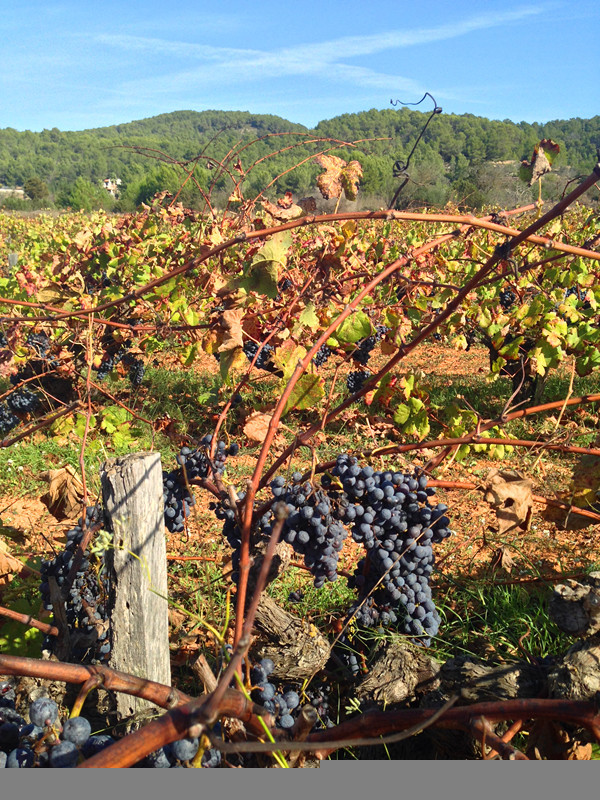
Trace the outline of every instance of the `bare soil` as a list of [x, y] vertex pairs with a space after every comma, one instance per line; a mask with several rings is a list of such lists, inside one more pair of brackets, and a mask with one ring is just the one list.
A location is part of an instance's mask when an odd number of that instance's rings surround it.
[[[594, 565], [600, 564], [600, 527], [592, 522], [576, 530], [563, 530], [543, 504], [536, 504], [529, 529], [516, 531], [503, 536], [498, 535], [494, 510], [483, 500], [482, 490], [440, 490], [437, 498], [449, 505], [454, 535], [436, 548], [440, 573], [438, 583], [449, 577], [466, 579], [488, 576], [493, 580], [530, 582], [532, 573], [539, 573], [550, 583], [570, 574], [577, 575]], [[0, 496], [0, 517], [9, 535], [5, 537], [13, 553], [22, 557], [47, 556], [61, 550], [66, 532], [77, 520], [56, 521], [36, 496]], [[522, 453], [515, 453], [514, 457], [501, 462], [478, 458], [460, 464], [448, 459], [435, 476], [450, 481], [483, 483], [488, 470], [500, 468], [518, 469], [534, 480], [534, 493], [552, 498], [556, 495], [548, 486], [567, 487], [571, 475], [573, 459], [558, 460], [544, 455], [533, 474], [527, 474], [528, 464]], [[204, 492], [196, 490], [197, 502], [185, 533], [168, 535], [168, 551], [173, 561], [185, 555], [226, 562], [229, 556], [228, 549], [221, 546], [220, 526], [210, 507], [211, 498]], [[471, 376], [488, 371], [487, 350], [478, 346], [467, 353], [455, 351], [441, 344], [433, 343], [427, 347], [426, 359], [416, 351], [403, 362], [403, 367], [446, 376], [450, 385], [456, 376]], [[357, 438], [352, 435], [352, 424], [348, 428], [349, 440], [359, 442], [362, 448], [382, 443], [389, 433], [390, 425], [369, 424], [363, 417], [355, 421]], [[245, 443], [240, 455], [235, 460], [235, 481], [240, 485], [242, 476], [250, 477], [259, 446]], [[349, 539], [341, 557], [341, 567], [350, 572], [362, 554], [362, 548]], [[500, 547], [507, 548], [513, 565], [493, 572], [492, 562]], [[198, 367], [215, 371], [215, 361], [210, 355]], [[424, 463], [422, 456], [413, 463]]]

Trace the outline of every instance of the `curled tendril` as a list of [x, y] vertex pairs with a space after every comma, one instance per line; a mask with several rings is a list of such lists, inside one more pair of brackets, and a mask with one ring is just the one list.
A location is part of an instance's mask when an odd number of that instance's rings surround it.
[[401, 192], [408, 182], [409, 178], [408, 169], [412, 157], [421, 139], [434, 116], [442, 112], [442, 108], [438, 106], [436, 100], [429, 92], [425, 92], [422, 98], [418, 102], [410, 103], [392, 99], [390, 102], [392, 106], [401, 105], [418, 105], [424, 101], [427, 97], [431, 98], [434, 104], [434, 108], [425, 123], [415, 142], [405, 163], [399, 160], [395, 161], [392, 169], [393, 177], [397, 178], [404, 177], [403, 181], [396, 191], [390, 203], [389, 207], [393, 209]]
[[431, 114], [437, 114], [442, 112], [442, 107], [439, 107], [435, 99], [429, 92], [425, 92], [422, 98], [417, 102], [406, 102], [398, 100], [390, 100], [391, 106], [404, 105], [418, 105], [422, 103], [427, 97], [431, 98], [434, 104], [434, 108]]

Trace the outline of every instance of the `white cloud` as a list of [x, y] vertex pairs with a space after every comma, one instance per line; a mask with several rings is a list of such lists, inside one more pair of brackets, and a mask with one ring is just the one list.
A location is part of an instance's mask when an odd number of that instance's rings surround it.
[[384, 74], [371, 69], [345, 63], [347, 59], [407, 48], [450, 39], [488, 28], [498, 27], [541, 14], [546, 6], [529, 5], [503, 12], [485, 13], [444, 25], [412, 30], [394, 30], [372, 35], [342, 37], [327, 41], [300, 45], [269, 51], [224, 47], [136, 36], [104, 34], [96, 37], [96, 42], [126, 52], [139, 51], [197, 62], [197, 66], [159, 75], [156, 68], [152, 77], [126, 82], [122, 89], [136, 92], [139, 96], [154, 97], [160, 94], [194, 92], [210, 93], [214, 88], [288, 77], [311, 76], [337, 82], [389, 91], [414, 93], [424, 91], [417, 81], [398, 75]]

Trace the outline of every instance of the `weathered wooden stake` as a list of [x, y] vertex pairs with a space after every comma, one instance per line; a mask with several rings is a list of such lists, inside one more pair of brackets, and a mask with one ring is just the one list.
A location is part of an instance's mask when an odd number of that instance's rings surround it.
[[[160, 453], [142, 452], [106, 461], [101, 470], [101, 478], [104, 508], [108, 528], [114, 535], [114, 547], [111, 551], [112, 578], [114, 590], [114, 602], [111, 615], [112, 645], [110, 664], [113, 668], [165, 684], [171, 685], [168, 620], [166, 542], [164, 524], [163, 489]], [[121, 719], [154, 707], [146, 701], [119, 693], [117, 697], [117, 714]]]

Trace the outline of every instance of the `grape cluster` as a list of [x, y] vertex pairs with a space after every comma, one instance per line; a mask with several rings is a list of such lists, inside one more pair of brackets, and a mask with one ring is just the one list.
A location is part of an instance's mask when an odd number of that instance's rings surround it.
[[313, 359], [314, 366], [318, 368], [324, 365], [330, 357], [332, 353], [332, 351], [327, 345], [323, 344], [319, 349], [315, 355]]
[[[264, 658], [258, 664], [254, 664], [250, 670], [250, 678], [252, 686], [251, 695], [252, 700], [274, 715], [276, 727], [287, 730], [292, 728], [301, 708], [301, 697], [299, 691], [291, 684], [285, 684], [273, 677], [274, 664], [270, 658]], [[315, 725], [315, 729], [334, 726], [334, 722], [329, 717], [329, 688], [322, 684], [310, 685], [303, 693], [307, 700], [316, 710], [320, 721]]]
[[[167, 768], [188, 767], [198, 753], [200, 746], [199, 738], [194, 737], [181, 739], [166, 745], [148, 755], [139, 766], [154, 768]], [[205, 768], [218, 768], [221, 764], [221, 752], [216, 749], [208, 749], [202, 755], [201, 766]]]
[[[92, 734], [92, 725], [85, 717], [77, 716], [61, 720], [57, 703], [48, 697], [41, 696], [29, 705], [29, 723], [15, 708], [15, 691], [8, 682], [0, 683], [0, 768], [73, 768], [117, 741], [108, 734]], [[183, 738], [161, 748], [137, 763], [136, 767], [188, 767], [199, 751], [199, 739]], [[221, 765], [221, 752], [215, 748], [202, 753], [201, 766], [207, 768], [215, 768]]]
[[192, 494], [190, 494], [186, 486], [180, 481], [181, 469], [176, 469], [169, 472], [163, 470], [163, 492], [164, 514], [165, 524], [168, 530], [172, 533], [184, 531], [184, 521], [190, 514], [191, 509], [195, 504], [195, 500]]
[[499, 304], [503, 310], [508, 311], [514, 304], [518, 296], [509, 288], [503, 288], [499, 294]]
[[293, 727], [295, 721], [291, 712], [300, 705], [300, 698], [297, 692], [290, 688], [281, 692], [277, 692], [277, 686], [269, 679], [274, 669], [274, 665], [271, 659], [265, 658], [251, 668], [250, 675], [252, 686], [251, 699], [276, 717], [276, 725], [283, 729], [289, 729]]
[[389, 330], [388, 326], [382, 325], [377, 325], [375, 333], [359, 341], [356, 348], [352, 354], [352, 357], [355, 362], [365, 367], [371, 356], [373, 350]]
[[17, 414], [34, 414], [41, 406], [41, 401], [38, 395], [27, 388], [21, 388], [12, 392], [7, 399], [7, 404], [10, 409]]
[[359, 623], [367, 627], [386, 626], [400, 621], [404, 633], [420, 639], [426, 644], [437, 634], [440, 619], [433, 602], [429, 582], [433, 570], [434, 558], [432, 546], [451, 534], [445, 504], [430, 505], [429, 498], [436, 490], [427, 487], [427, 478], [387, 471], [376, 471], [369, 466], [361, 467], [354, 458], [341, 454], [331, 474], [342, 482], [343, 495], [338, 506], [341, 520], [351, 526], [354, 541], [362, 543], [367, 551], [349, 583], [358, 590], [358, 600], [352, 609]]
[[345, 633], [338, 637], [334, 645], [334, 652], [336, 656], [346, 667], [354, 678], [360, 673], [360, 666], [358, 654], [353, 647], [349, 637]]
[[114, 742], [114, 738], [107, 736], [92, 736], [90, 722], [82, 717], [73, 717], [60, 723], [57, 704], [48, 697], [41, 697], [31, 703], [29, 709], [29, 724], [15, 709], [14, 702], [0, 709], [0, 766], [8, 768], [72, 768], [94, 752]]
[[[49, 611], [54, 610], [50, 592], [50, 577], [54, 578], [61, 593], [64, 611], [70, 634], [71, 646], [71, 656], [77, 663], [106, 663], [110, 656], [111, 646], [108, 603], [109, 589], [107, 570], [102, 556], [100, 570], [93, 569], [90, 553], [87, 549], [71, 586], [66, 581], [73, 563], [74, 554], [83, 537], [85, 529], [102, 525], [103, 514], [99, 505], [87, 508], [85, 521], [80, 519], [76, 527], [67, 532], [67, 541], [64, 551], [51, 559], [42, 561], [40, 569], [41, 581], [40, 587], [44, 608]], [[53, 652], [56, 637], [46, 636], [42, 645], [42, 649]]]
[[[102, 361], [97, 369], [97, 378], [98, 382], [102, 382], [116, 367], [121, 361], [128, 369], [129, 381], [134, 389], [141, 385], [145, 372], [145, 366], [143, 360], [133, 353], [129, 352], [132, 342], [131, 338], [124, 341], [119, 341], [114, 337], [112, 333], [105, 333], [101, 340], [103, 351]], [[136, 324], [140, 320], [126, 320], [132, 324]]]
[[145, 365], [142, 359], [130, 353], [125, 353], [121, 359], [123, 364], [129, 367], [128, 375], [131, 384], [133, 388], [137, 388], [141, 385], [145, 372]]
[[353, 371], [348, 374], [346, 381], [347, 387], [351, 394], [361, 391], [366, 380], [371, 377], [372, 373], [368, 370], [363, 371]]
[[337, 567], [340, 553], [347, 535], [345, 527], [335, 518], [329, 496], [321, 489], [316, 489], [309, 481], [303, 482], [301, 473], [297, 472], [292, 477], [292, 482], [287, 485], [283, 477], [276, 477], [270, 484], [271, 490], [275, 498], [286, 503], [288, 512], [282, 532], [282, 539], [293, 547], [294, 551], [304, 556], [305, 565], [309, 568], [314, 578], [314, 587], [321, 588], [326, 580], [332, 582], [338, 579]]
[[3, 349], [8, 347], [8, 341], [4, 332], [0, 330], [0, 348], [4, 348]]
[[[212, 442], [212, 435], [207, 435], [201, 441], [201, 449], [192, 450], [186, 446], [182, 448], [177, 458], [179, 467], [169, 472], [163, 470], [163, 499], [165, 511], [165, 522], [167, 529], [171, 532], [180, 532], [184, 530], [184, 520], [189, 516], [191, 508], [195, 505], [195, 501], [185, 484], [184, 471], [188, 481], [208, 477], [211, 468], [206, 450]], [[239, 446], [234, 443], [228, 447], [224, 441], [219, 440], [213, 462], [216, 472], [220, 474], [224, 472], [227, 456], [235, 456], [239, 450]]]
[[19, 418], [12, 412], [7, 403], [0, 403], [0, 434], [5, 435], [11, 430], [19, 424]]
[[26, 340], [26, 344], [32, 348], [40, 358], [44, 359], [47, 355], [51, 346], [50, 340], [46, 334], [42, 332], [43, 333], [30, 333]]
[[107, 354], [105, 353], [97, 371], [97, 382], [99, 383], [103, 382], [106, 378], [115, 368], [121, 357], [116, 354]]
[[[259, 369], [269, 371], [273, 371], [275, 367], [272, 361], [273, 347], [267, 343], [263, 347], [254, 365]], [[252, 341], [246, 341], [243, 346], [244, 353], [249, 361], [253, 360], [260, 347], [258, 344]]]
[[97, 381], [102, 382], [116, 367], [121, 360], [127, 355], [128, 349], [131, 345], [131, 340], [129, 339], [121, 343], [115, 339], [112, 333], [105, 333], [101, 340], [103, 351], [102, 360], [97, 371]]
[[32, 358], [20, 368], [16, 373], [10, 376], [10, 380], [14, 387], [25, 381], [29, 381], [28, 388], [42, 389], [47, 394], [63, 402], [68, 402], [72, 399], [74, 392], [72, 378], [55, 374], [55, 370], [60, 367], [60, 362], [55, 359], [43, 358]]
[[[241, 551], [241, 532], [236, 519], [236, 515], [234, 510], [231, 506], [229, 500], [216, 503], [211, 503], [210, 507], [214, 512], [217, 519], [222, 520], [223, 524], [222, 533], [232, 549], [232, 569], [231, 578], [236, 584], [239, 577], [239, 567]], [[270, 530], [269, 525], [271, 518], [269, 514], [265, 514], [259, 523], [261, 527], [267, 525], [267, 530]], [[240, 502], [244, 500], [245, 496], [245, 492], [238, 492], [237, 497]]]

